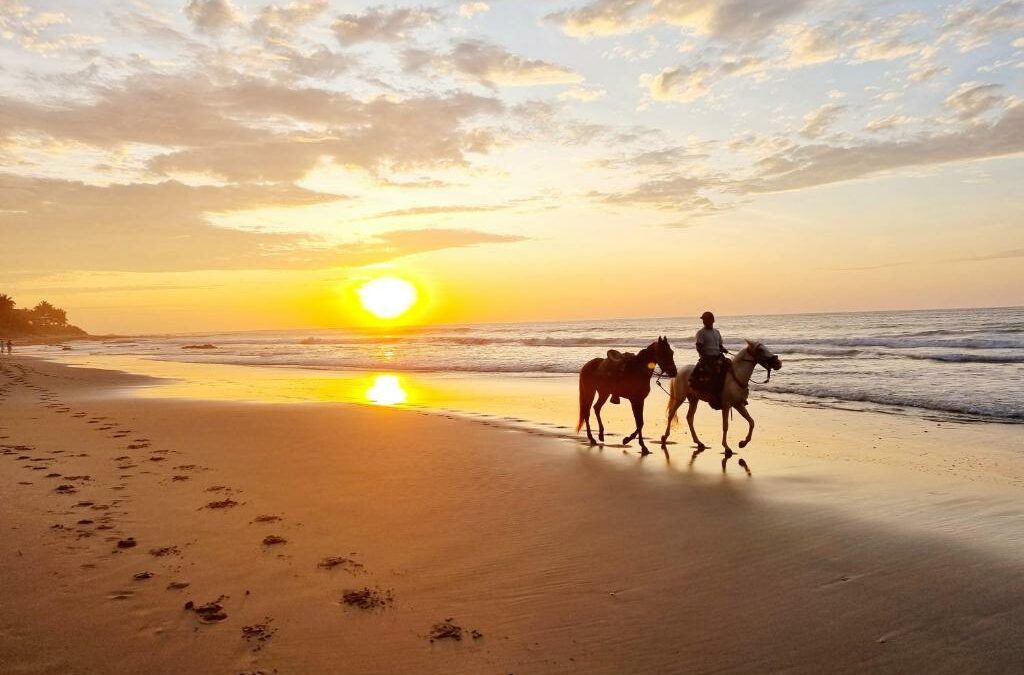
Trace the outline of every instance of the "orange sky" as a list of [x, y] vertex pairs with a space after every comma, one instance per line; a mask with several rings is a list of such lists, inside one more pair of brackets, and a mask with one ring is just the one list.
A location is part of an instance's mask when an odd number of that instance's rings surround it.
[[422, 301], [406, 321], [469, 322], [696, 314], [709, 307], [722, 314], [1022, 304], [1024, 102], [1024, 17], [1019, 2], [911, 2], [816, 6], [797, 0], [780, 0], [748, 22], [755, 0], [615, 3], [602, 0], [513, 3], [242, 2], [238, 0], [66, 3], [24, 0], [0, 6], [0, 79], [5, 85], [0, 111], [0, 288], [26, 307], [44, 298], [68, 309], [72, 320], [92, 332], [170, 332], [354, 325], [366, 321], [351, 295], [352, 286], [385, 273], [409, 279], [420, 288]]

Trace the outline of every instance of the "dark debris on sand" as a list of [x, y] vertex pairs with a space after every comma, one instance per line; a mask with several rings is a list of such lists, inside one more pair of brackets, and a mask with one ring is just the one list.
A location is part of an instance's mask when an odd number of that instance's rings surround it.
[[263, 546], [270, 546], [279, 545], [287, 543], [287, 539], [283, 537], [275, 535], [268, 535], [262, 540]]
[[251, 522], [258, 523], [263, 523], [278, 522], [282, 520], [281, 516], [273, 515], [259, 515]]
[[479, 630], [474, 629], [469, 631], [454, 623], [454, 618], [450, 617], [441, 622], [436, 623], [432, 626], [431, 631], [427, 637], [431, 642], [447, 639], [461, 641], [468, 631], [469, 636], [474, 640], [482, 639], [483, 635]]
[[241, 627], [242, 637], [248, 642], [253, 645], [253, 651], [260, 651], [266, 642], [270, 640], [277, 631], [277, 629], [271, 627], [272, 619], [268, 617], [261, 623]]
[[222, 603], [229, 598], [223, 595], [216, 600], [200, 605], [195, 605], [193, 601], [188, 601], [185, 605], [185, 609], [195, 612], [202, 623], [217, 623], [227, 619], [227, 614]]
[[212, 501], [201, 508], [212, 509], [222, 509], [231, 508], [238, 505], [238, 502], [230, 498], [225, 498], [227, 499], [216, 501]]
[[386, 607], [392, 605], [394, 601], [393, 589], [385, 589], [364, 587], [363, 589], [355, 590], [348, 590], [343, 593], [342, 602], [347, 605], [356, 607], [365, 610], [369, 610]]
[[339, 556], [333, 556], [325, 558], [318, 563], [318, 568], [329, 569], [341, 568], [347, 571], [354, 571], [363, 568], [363, 564], [357, 562], [350, 558]]
[[155, 557], [164, 557], [172, 555], [180, 555], [180, 551], [177, 546], [167, 546], [158, 548], [150, 549], [149, 553]]

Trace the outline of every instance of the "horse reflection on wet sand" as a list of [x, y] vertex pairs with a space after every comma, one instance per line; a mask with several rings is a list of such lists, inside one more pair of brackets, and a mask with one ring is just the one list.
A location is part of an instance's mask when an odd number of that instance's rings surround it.
[[[673, 358], [673, 351], [666, 337], [659, 337], [658, 340], [634, 355], [628, 354], [618, 359], [606, 358], [596, 358], [586, 363], [580, 371], [579, 386], [579, 419], [576, 429], [577, 433], [585, 424], [588, 438], [592, 445], [597, 444], [592, 434], [590, 423], [590, 412], [592, 405], [598, 422], [598, 438], [604, 442], [604, 428], [600, 412], [608, 397], [621, 397], [630, 401], [636, 425], [635, 431], [623, 440], [624, 445], [637, 437], [643, 454], [649, 453], [642, 436], [644, 402], [651, 390], [650, 381], [658, 366], [667, 377], [676, 377], [677, 371]], [[594, 404], [595, 394], [598, 400]]]

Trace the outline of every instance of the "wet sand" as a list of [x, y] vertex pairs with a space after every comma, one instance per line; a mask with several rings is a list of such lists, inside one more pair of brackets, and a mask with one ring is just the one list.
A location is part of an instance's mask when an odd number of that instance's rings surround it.
[[947, 425], [874, 414], [764, 406], [755, 449], [746, 452], [753, 476], [732, 465], [724, 475], [712, 450], [695, 458], [683, 442], [644, 459], [613, 445], [595, 448], [543, 431], [422, 411], [340, 404], [262, 403], [123, 396], [124, 388], [148, 382], [144, 378], [17, 357], [0, 361], [0, 532], [0, 673], [388, 673], [965, 672], [1020, 672], [1024, 665], [1024, 572], [1021, 428], [998, 425]]

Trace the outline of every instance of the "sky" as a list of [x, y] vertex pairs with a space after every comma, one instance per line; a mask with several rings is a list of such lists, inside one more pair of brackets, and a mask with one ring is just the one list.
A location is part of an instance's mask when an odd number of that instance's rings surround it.
[[349, 326], [362, 321], [351, 302], [353, 286], [385, 274], [408, 279], [422, 290], [415, 321], [441, 323], [696, 315], [705, 309], [734, 314], [1024, 305], [1024, 0], [936, 2], [793, 0], [508, 0], [411, 2], [188, 0], [52, 1], [0, 0], [0, 290], [29, 306], [44, 298], [66, 308], [72, 320], [93, 333], [171, 332]]

